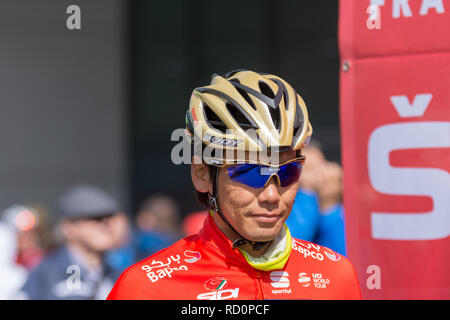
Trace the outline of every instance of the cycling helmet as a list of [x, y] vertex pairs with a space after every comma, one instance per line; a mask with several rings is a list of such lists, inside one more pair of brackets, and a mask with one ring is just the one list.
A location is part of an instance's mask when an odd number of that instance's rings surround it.
[[[312, 133], [312, 128], [308, 118], [307, 108], [303, 100], [289, 84], [278, 76], [239, 69], [230, 72], [222, 76], [214, 74], [210, 85], [194, 89], [191, 96], [189, 108], [186, 117], [186, 133], [190, 140], [195, 137], [201, 141], [203, 145], [216, 149], [227, 149], [253, 151], [263, 151], [276, 148], [281, 151], [285, 149], [299, 150], [308, 144]], [[203, 158], [207, 164], [220, 165], [227, 161], [225, 158], [209, 157], [205, 154]]]
[[[279, 152], [287, 150], [297, 150], [298, 152], [309, 143], [312, 133], [312, 128], [309, 121], [307, 109], [303, 100], [289, 84], [278, 76], [246, 70], [238, 69], [221, 76], [214, 74], [210, 85], [194, 89], [190, 101], [186, 116], [186, 134], [190, 142], [201, 141], [203, 149], [208, 146], [213, 150], [237, 150], [262, 152], [269, 150], [275, 150]], [[210, 206], [239, 237], [233, 244], [234, 248], [248, 241], [257, 251], [269, 242], [256, 242], [245, 239], [239, 233], [224, 216], [220, 208], [218, 198], [218, 175], [220, 166], [240, 159], [230, 159], [214, 152], [210, 155], [202, 153], [203, 160], [212, 167], [212, 182], [213, 190], [208, 195]]]

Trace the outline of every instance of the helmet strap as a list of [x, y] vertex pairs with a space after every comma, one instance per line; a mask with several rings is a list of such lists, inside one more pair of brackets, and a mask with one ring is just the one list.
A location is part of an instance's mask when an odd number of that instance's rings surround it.
[[238, 237], [233, 243], [233, 249], [242, 245], [248, 243], [252, 245], [254, 250], [257, 251], [261, 250], [265, 245], [273, 241], [267, 241], [261, 242], [251, 241], [245, 238], [235, 229], [224, 215], [218, 204], [218, 187], [219, 167], [213, 166], [212, 175], [212, 188], [213, 186], [212, 194], [208, 192], [208, 195], [210, 206], [221, 218], [226, 224]]

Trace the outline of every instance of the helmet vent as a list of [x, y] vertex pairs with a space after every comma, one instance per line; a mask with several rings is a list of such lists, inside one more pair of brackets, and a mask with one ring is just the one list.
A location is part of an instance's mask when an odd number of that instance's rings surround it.
[[275, 98], [275, 94], [274, 93], [268, 84], [262, 81], [259, 81], [258, 83], [261, 93], [270, 98], [273, 99]]
[[302, 111], [298, 102], [297, 94], [295, 94], [295, 102], [296, 110], [294, 119], [294, 123], [293, 125], [294, 129], [297, 129], [303, 125], [304, 120]]
[[274, 108], [269, 108], [269, 111], [271, 115], [272, 121], [273, 123], [275, 128], [280, 132], [281, 117], [280, 116], [280, 108], [272, 109]]
[[225, 134], [226, 132], [227, 127], [225, 124], [209, 106], [205, 103], [203, 104], [204, 116], [208, 125], [214, 129], [220, 131], [220, 132]]
[[287, 94], [283, 94], [283, 99], [286, 112], [287, 111], [288, 111], [289, 104]]
[[297, 140], [299, 135], [302, 131], [303, 130], [304, 118], [302, 111], [298, 103], [297, 96], [296, 98], [296, 111], [295, 115], [294, 124], [293, 141], [295, 141]]
[[256, 124], [252, 121], [244, 114], [242, 110], [238, 108], [233, 104], [226, 102], [226, 105], [227, 109], [241, 128], [245, 130], [246, 129], [252, 128], [256, 129], [257, 128]]
[[[256, 111], [256, 107], [254, 104], [254, 103], [246, 91], [244, 90], [239, 86], [235, 86], [235, 87], [240, 94], [255, 111]], [[237, 83], [241, 84], [240, 83], [239, 79], [235, 78], [229, 80], [232, 82]]]
[[285, 86], [280, 80], [273, 78], [271, 78], [271, 80], [277, 83], [279, 87], [280, 87], [282, 88], [283, 98], [286, 112], [287, 110], [288, 112], [289, 102], [288, 92]]

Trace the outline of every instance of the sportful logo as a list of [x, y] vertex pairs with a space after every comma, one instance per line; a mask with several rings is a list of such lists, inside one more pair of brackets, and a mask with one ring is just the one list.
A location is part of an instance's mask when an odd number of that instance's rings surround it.
[[272, 271], [270, 274], [270, 278], [272, 282], [271, 285], [275, 288], [285, 288], [289, 287], [290, 283], [289, 279], [289, 275], [287, 272], [283, 271]]
[[277, 288], [272, 290], [272, 294], [291, 294], [292, 292], [290, 288], [289, 289], [290, 284], [289, 275], [286, 271], [272, 271], [270, 274], [271, 283], [272, 287]]

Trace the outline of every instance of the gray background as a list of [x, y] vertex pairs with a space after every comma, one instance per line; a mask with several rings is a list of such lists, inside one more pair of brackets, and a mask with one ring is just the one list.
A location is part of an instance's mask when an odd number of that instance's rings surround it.
[[[155, 192], [167, 192], [180, 203], [183, 215], [201, 208], [195, 200], [188, 166], [171, 164], [170, 151], [175, 144], [169, 140], [172, 130], [183, 127], [186, 108], [193, 88], [208, 84], [213, 73], [222, 74], [237, 68], [245, 68], [279, 75], [289, 82], [303, 97], [308, 107], [315, 137], [319, 138], [329, 159], [340, 161], [340, 151], [338, 97], [337, 2], [282, 0], [231, 0], [227, 1], [181, 0], [162, 1], [150, 0], [74, 0], [1, 0], [0, 5], [0, 210], [15, 203], [37, 202], [51, 208], [57, 197], [69, 187], [80, 182], [90, 182], [105, 188], [119, 198], [128, 213], [133, 214], [144, 199]], [[72, 4], [80, 5], [82, 30], [69, 31], [66, 27], [66, 8]]]
[[[127, 124], [126, 111], [127, 107], [126, 84], [127, 79], [126, 22], [124, 1], [110, 0], [80, 1], [20, 0], [1, 0], [0, 5], [0, 113], [0, 210], [12, 204], [36, 202], [52, 208], [56, 198], [73, 184], [90, 182], [105, 188], [119, 197], [124, 206], [129, 206], [127, 167]], [[66, 26], [67, 6], [77, 3], [81, 8], [82, 30], [69, 31]]]

